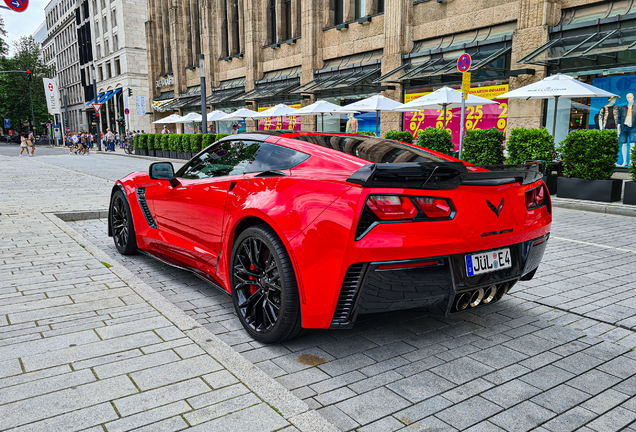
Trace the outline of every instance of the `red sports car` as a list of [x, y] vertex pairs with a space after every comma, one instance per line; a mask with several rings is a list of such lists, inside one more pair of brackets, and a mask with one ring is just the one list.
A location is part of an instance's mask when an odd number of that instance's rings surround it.
[[153, 163], [148, 172], [133, 173], [117, 182], [112, 191], [108, 229], [120, 254], [131, 254], [140, 251], [169, 264], [192, 271], [231, 294], [238, 315], [247, 332], [258, 340], [268, 343], [294, 338], [307, 328], [346, 328], [352, 326], [358, 314], [410, 309], [443, 316], [497, 302], [519, 280], [532, 279], [543, 256], [551, 227], [551, 200], [537, 164], [507, 167], [476, 167], [440, 153], [396, 141], [357, 135], [295, 132], [258, 132], [225, 137], [202, 151], [175, 173], [170, 162]]

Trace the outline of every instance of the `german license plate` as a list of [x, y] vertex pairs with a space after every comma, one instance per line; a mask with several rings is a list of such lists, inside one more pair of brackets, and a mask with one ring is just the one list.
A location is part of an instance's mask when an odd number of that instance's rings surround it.
[[504, 249], [501, 249], [477, 254], [467, 255], [465, 256], [467, 275], [472, 276], [504, 269], [511, 268], [512, 266], [509, 247]]

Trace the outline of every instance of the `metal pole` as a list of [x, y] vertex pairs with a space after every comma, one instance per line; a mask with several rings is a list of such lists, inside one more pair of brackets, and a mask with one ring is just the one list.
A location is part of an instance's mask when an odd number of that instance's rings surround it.
[[558, 106], [559, 96], [555, 96], [554, 110], [553, 119], [553, 126], [552, 131], [553, 139], [555, 136], [555, 132], [557, 117], [557, 112]]
[[443, 104], [444, 112], [444, 128], [446, 131], [447, 125], [447, 105], [449, 104]]
[[68, 122], [70, 128], [70, 122], [69, 118], [67, 100], [66, 87], [64, 87], [64, 100], [65, 114], [65, 118], [66, 118], [64, 126], [64, 130], [66, 130], [66, 123]]
[[461, 120], [460, 127], [460, 133], [459, 154], [459, 159], [463, 158], [462, 157], [463, 147], [464, 129], [465, 125], [464, 126], [465, 120], [465, 100], [462, 94]]
[[[94, 64], [91, 68], [92, 77], [93, 81], [94, 103], [97, 103], [97, 92], [96, 79], [95, 72], [95, 68]], [[102, 151], [100, 127], [100, 120], [98, 116], [96, 119], [97, 139], [98, 147], [98, 151]]]
[[202, 127], [202, 133], [205, 134], [208, 132], [207, 127], [207, 117], [206, 98], [205, 77], [204, 58], [204, 54], [200, 54], [199, 57], [200, 80], [201, 84], [201, 105]]
[[[34, 112], [32, 96], [31, 83], [31, 81], [29, 81], [29, 86], [31, 105], [32, 116], [33, 128], [34, 140], [38, 139], [37, 138], [37, 132], [35, 124]], [[35, 145], [35, 143], [32, 144]]]
[[379, 137], [379, 110], [376, 110], [376, 137]]

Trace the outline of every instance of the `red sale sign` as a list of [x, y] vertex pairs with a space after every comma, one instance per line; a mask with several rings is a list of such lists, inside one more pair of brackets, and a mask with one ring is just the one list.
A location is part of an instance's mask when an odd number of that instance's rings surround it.
[[[498, 99], [499, 104], [472, 106], [466, 107], [465, 126], [466, 130], [480, 130], [494, 128], [505, 132], [507, 127], [508, 99]], [[418, 132], [429, 127], [444, 129], [444, 109], [428, 109], [414, 112], [406, 112], [404, 118], [404, 130], [409, 131], [417, 138]], [[446, 111], [446, 129], [450, 132], [457, 152], [459, 145], [461, 114], [461, 108]], [[492, 99], [508, 91], [508, 84], [496, 86], [476, 87], [471, 89], [469, 93], [488, 99]], [[405, 103], [425, 95], [430, 93], [413, 93], [405, 95]]]
[[[259, 124], [259, 130], [263, 131], [272, 130], [280, 130], [301, 131], [301, 116], [284, 116], [282, 117], [275, 117], [260, 119]], [[257, 111], [261, 112], [266, 110], [272, 107], [259, 107]], [[299, 104], [291, 104], [290, 107], [298, 109], [302, 106]]]

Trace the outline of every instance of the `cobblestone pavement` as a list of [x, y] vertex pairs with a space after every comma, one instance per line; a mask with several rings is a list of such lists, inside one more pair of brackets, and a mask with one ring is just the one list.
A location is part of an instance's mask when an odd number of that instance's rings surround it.
[[73, 228], [173, 303], [344, 431], [449, 430], [565, 431], [570, 430], [596, 431], [629, 430], [636, 418], [636, 335], [633, 331], [636, 317], [636, 232], [633, 218], [560, 209], [556, 208], [552, 236], [542, 265], [534, 280], [518, 284], [506, 299], [489, 307], [439, 320], [409, 312], [363, 316], [352, 330], [315, 331], [303, 338], [283, 344], [266, 346], [249, 339], [235, 316], [230, 298], [188, 273], [165, 266], [143, 256], [123, 257], [113, 252], [112, 239], [105, 236], [105, 220], [71, 222]]
[[299, 399], [262, 372], [159, 295], [74, 232], [62, 220], [47, 212], [106, 208], [112, 181], [83, 173], [93, 171], [100, 175], [121, 175], [134, 160], [105, 156], [93, 159], [62, 156], [35, 158], [9, 158], [0, 156], [3, 171], [0, 177], [0, 338], [0, 430], [21, 431], [175, 431], [187, 428], [197, 431], [291, 431], [337, 430]]

